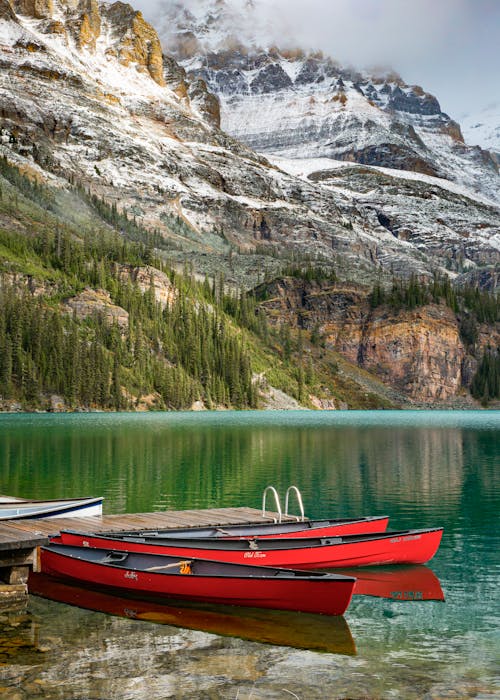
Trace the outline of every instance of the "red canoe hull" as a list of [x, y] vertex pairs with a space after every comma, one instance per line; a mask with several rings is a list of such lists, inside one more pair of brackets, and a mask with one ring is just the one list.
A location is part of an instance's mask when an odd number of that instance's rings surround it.
[[354, 590], [355, 578], [310, 579], [306, 577], [300, 578], [245, 577], [208, 575], [201, 576], [158, 573], [100, 564], [65, 555], [49, 548], [41, 548], [41, 567], [42, 573], [118, 590], [130, 591], [136, 594], [150, 595], [215, 604], [222, 604], [334, 615], [342, 615], [348, 607]]
[[237, 550], [225, 549], [216, 542], [211, 546], [198, 547], [193, 541], [176, 540], [175, 546], [164, 539], [157, 545], [151, 537], [146, 541], [137, 541], [68, 532], [61, 533], [63, 543], [73, 545], [133, 552], [167, 555], [185, 558], [201, 558], [230, 563], [246, 564], [309, 570], [341, 567], [364, 566], [386, 564], [424, 564], [432, 558], [439, 547], [442, 535], [442, 528], [428, 531], [417, 531], [392, 535], [383, 533], [380, 537], [375, 536], [353, 541], [309, 546], [306, 539], [303, 546], [287, 548], [287, 540], [279, 539], [284, 548], [264, 550], [265, 544], [255, 546], [255, 540], [241, 543], [241, 547]]

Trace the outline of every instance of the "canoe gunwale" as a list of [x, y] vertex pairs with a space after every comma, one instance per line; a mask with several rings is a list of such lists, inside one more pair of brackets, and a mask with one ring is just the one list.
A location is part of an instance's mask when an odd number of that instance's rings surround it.
[[[244, 569], [248, 574], [239, 576], [230, 574], [218, 573], [208, 574], [200, 572], [190, 572], [197, 578], [216, 578], [249, 580], [253, 578], [257, 580], [278, 580], [302, 581], [308, 579], [315, 581], [356, 581], [356, 577], [348, 575], [317, 571], [296, 570], [283, 567], [267, 567], [248, 564], [224, 562], [216, 560], [190, 558], [189, 560], [185, 558], [180, 559], [174, 555], [142, 554], [117, 550], [97, 550], [87, 547], [77, 547], [56, 544], [41, 547], [41, 552], [48, 551], [72, 560], [76, 560], [116, 569], [150, 574], [172, 576], [187, 576], [173, 570], [176, 567], [188, 562], [192, 565], [211, 565], [219, 569], [240, 568], [243, 574]], [[126, 563], [127, 558], [135, 555], [162, 560], [177, 560], [167, 565], [170, 570], [166, 571], [147, 569], [132, 565], [120, 566], [120, 562]], [[73, 556], [68, 549], [78, 549], [90, 552], [95, 551], [107, 552], [102, 561], [93, 561], [84, 556]], [[106, 560], [109, 555], [124, 555], [113, 561], [112, 559]]]
[[66, 534], [82, 537], [97, 538], [111, 542], [118, 540], [125, 543], [163, 546], [174, 549], [191, 547], [201, 551], [213, 549], [219, 549], [225, 551], [267, 551], [278, 552], [318, 548], [348, 544], [354, 544], [407, 537], [410, 538], [442, 531], [442, 527], [420, 529], [375, 533], [370, 533], [359, 535], [342, 535], [330, 537], [310, 538], [304, 537], [274, 538], [244, 537], [236, 539], [200, 538], [166, 538], [150, 536], [130, 535], [122, 536], [116, 533], [91, 533], [68, 529], [61, 530], [62, 535]]

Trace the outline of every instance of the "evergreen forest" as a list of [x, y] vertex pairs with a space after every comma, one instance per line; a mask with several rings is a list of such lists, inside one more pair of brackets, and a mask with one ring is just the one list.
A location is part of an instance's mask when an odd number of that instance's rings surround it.
[[[363, 379], [323, 342], [318, 323], [308, 332], [283, 320], [268, 317], [261, 302], [267, 297], [260, 284], [258, 299], [252, 291], [228, 287], [221, 272], [214, 279], [196, 277], [187, 263], [180, 269], [169, 262], [168, 253], [171, 243], [157, 232], [143, 229], [135, 217], [76, 185], [60, 191], [39, 182], [0, 157], [0, 409], [55, 410], [54, 403], [66, 410], [176, 410], [194, 407], [252, 409], [261, 406], [263, 393], [269, 384], [306, 406], [313, 407], [310, 395], [330, 397], [351, 408], [398, 407], [375, 383], [368, 392]], [[499, 351], [495, 348], [478, 349], [477, 344], [480, 324], [496, 324], [500, 319], [499, 296], [470, 287], [455, 289], [447, 278], [436, 277], [432, 282], [393, 280], [392, 286], [378, 282], [368, 295], [372, 310], [385, 305], [394, 311], [414, 309], [427, 304], [446, 304], [456, 314], [462, 340], [477, 361], [470, 387], [471, 394], [485, 405], [500, 397]], [[283, 258], [281, 275], [332, 290], [338, 278], [330, 266]], [[79, 314], [69, 302], [88, 289], [104, 302]], [[158, 283], [168, 294], [168, 301], [157, 296]], [[173, 228], [185, 225], [172, 217]]]

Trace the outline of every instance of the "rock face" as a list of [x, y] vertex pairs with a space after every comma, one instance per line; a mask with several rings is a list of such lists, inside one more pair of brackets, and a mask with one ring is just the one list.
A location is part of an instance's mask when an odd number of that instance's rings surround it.
[[157, 33], [144, 19], [141, 13], [134, 10], [130, 5], [118, 1], [110, 5], [92, 0], [13, 0], [13, 7], [17, 13], [35, 19], [52, 20], [43, 29], [50, 33], [64, 33], [67, 28], [80, 50], [86, 48], [92, 51], [96, 51], [96, 43], [101, 34], [103, 20], [107, 29], [111, 29], [112, 38], [106, 50], [107, 54], [115, 57], [124, 65], [135, 64], [140, 68], [147, 70], [153, 79], [160, 85], [164, 85], [162, 49]]
[[152, 290], [156, 301], [164, 307], [170, 305], [176, 300], [178, 293], [176, 289], [166, 274], [152, 267], [142, 267], [120, 266], [119, 272], [119, 276], [123, 283], [129, 283], [137, 285], [142, 293]]
[[463, 369], [467, 353], [460, 336], [457, 318], [449, 308], [443, 305], [430, 305], [410, 311], [395, 311], [383, 306], [371, 310], [366, 290], [354, 285], [325, 285], [288, 279], [272, 283], [266, 292], [268, 299], [262, 303], [270, 319], [280, 323], [283, 319], [292, 324], [310, 330], [318, 326], [326, 344], [334, 348], [348, 360], [374, 373], [387, 384], [401, 391], [414, 401], [426, 403], [440, 402], [459, 396], [463, 391], [464, 378]]
[[122, 308], [112, 303], [109, 293], [103, 290], [86, 289], [75, 297], [69, 299], [65, 302], [64, 307], [68, 312], [73, 313], [80, 319], [101, 315], [110, 324], [116, 323], [122, 329], [128, 328], [129, 316], [128, 312]]
[[54, 10], [54, 4], [53, 0], [13, 0], [12, 5], [17, 13], [38, 19], [42, 19], [52, 17]]
[[16, 16], [9, 1], [10, 0], [0, 0], [0, 19], [12, 22], [16, 21]]
[[74, 36], [78, 46], [81, 48], [86, 48], [95, 51], [97, 41], [101, 33], [101, 18], [97, 1], [95, 0], [80, 0], [76, 6], [76, 17], [71, 24]]
[[163, 62], [161, 45], [156, 31], [144, 19], [141, 13], [134, 11], [130, 5], [115, 1], [112, 5], [102, 5], [101, 10], [103, 15], [107, 20], [113, 31], [114, 42], [106, 51], [111, 55], [115, 55], [122, 64], [126, 66], [134, 63], [147, 70], [155, 82], [163, 87], [166, 83], [163, 74]]
[[[360, 345], [351, 347], [345, 346], [340, 349], [347, 358], [356, 354], [359, 364], [369, 370], [374, 371], [389, 384], [400, 389], [416, 400], [432, 403], [457, 396], [462, 387], [462, 363], [465, 357], [465, 351], [459, 335], [456, 319], [452, 312], [444, 307], [429, 306], [415, 311], [396, 314], [387, 313], [381, 316], [377, 315], [364, 326]], [[327, 342], [331, 339], [336, 344], [336, 328], [326, 324]]]
[[221, 122], [220, 105], [217, 97], [209, 91], [204, 80], [197, 78], [190, 80], [187, 92], [188, 96], [193, 107], [201, 114], [212, 124], [219, 127]]
[[[490, 289], [497, 288], [498, 277], [490, 274], [492, 266], [500, 264], [499, 233], [499, 217], [497, 207], [490, 207], [485, 200], [480, 206], [483, 212], [475, 222], [469, 218], [469, 198], [462, 189], [450, 183], [446, 192], [440, 188], [442, 180], [421, 176], [417, 179], [408, 179], [403, 172], [399, 178], [397, 173], [377, 170], [367, 170], [358, 165], [341, 168], [335, 167], [328, 169], [326, 162], [325, 169], [310, 173], [307, 177], [329, 189], [345, 192], [350, 190], [353, 198], [365, 211], [373, 226], [379, 225], [390, 236], [407, 245], [431, 252], [435, 259], [447, 260], [446, 268], [462, 273], [465, 277], [488, 278], [494, 282]], [[404, 277], [404, 272], [397, 264], [392, 267], [396, 275]]]

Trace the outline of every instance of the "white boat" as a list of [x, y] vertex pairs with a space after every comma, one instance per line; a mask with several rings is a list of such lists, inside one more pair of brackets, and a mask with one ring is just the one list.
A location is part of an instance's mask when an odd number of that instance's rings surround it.
[[102, 497], [62, 499], [46, 500], [31, 500], [0, 496], [0, 520], [27, 519], [36, 519], [73, 517], [81, 517], [98, 516], [102, 515]]

